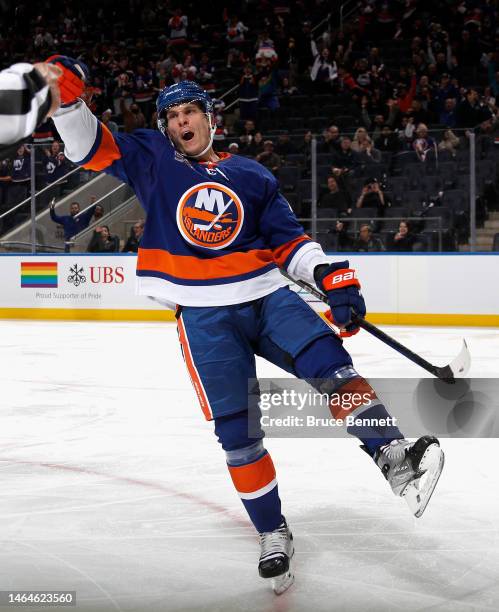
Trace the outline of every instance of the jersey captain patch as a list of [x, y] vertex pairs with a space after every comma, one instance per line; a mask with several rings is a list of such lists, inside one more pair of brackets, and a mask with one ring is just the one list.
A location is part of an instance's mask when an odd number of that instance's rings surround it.
[[240, 232], [244, 218], [244, 209], [240, 199], [235, 192], [223, 185], [213, 182], [205, 182], [196, 185], [184, 192], [179, 201], [177, 208], [177, 225], [184, 239], [190, 244], [216, 250], [226, 247], [234, 241]]

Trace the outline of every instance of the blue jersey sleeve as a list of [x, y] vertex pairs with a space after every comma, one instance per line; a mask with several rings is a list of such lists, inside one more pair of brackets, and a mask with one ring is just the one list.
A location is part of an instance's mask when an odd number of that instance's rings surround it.
[[138, 130], [132, 134], [118, 133], [113, 134], [114, 141], [119, 151], [120, 157], [103, 171], [121, 179], [135, 189], [146, 180], [150, 183], [156, 178], [156, 170], [160, 156], [172, 145], [160, 134], [151, 130]]
[[269, 172], [265, 170], [265, 176], [267, 185], [265, 203], [260, 218], [260, 231], [266, 242], [272, 250], [277, 264], [281, 267], [287, 268], [288, 264], [296, 253], [305, 243], [310, 242], [310, 238], [305, 233], [290, 205], [280, 191], [275, 177]]
[[152, 184], [156, 182], [158, 175], [158, 169], [161, 165], [162, 173], [165, 167], [165, 156], [172, 156], [172, 145], [161, 133], [150, 129], [136, 130], [133, 134], [121, 133], [113, 134], [98, 121], [96, 128], [96, 135], [94, 144], [84, 159], [78, 162], [86, 168], [103, 171], [123, 181], [132, 187], [143, 205], [146, 206], [148, 198], [143, 197]]

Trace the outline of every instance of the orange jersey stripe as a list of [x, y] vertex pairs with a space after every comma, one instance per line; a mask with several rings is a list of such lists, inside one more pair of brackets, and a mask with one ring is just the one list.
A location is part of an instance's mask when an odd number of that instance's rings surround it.
[[341, 386], [342, 387], [331, 395], [330, 408], [331, 412], [334, 418], [339, 419], [343, 419], [351, 413], [360, 407], [374, 402], [377, 398], [375, 391], [363, 377], [353, 379]]
[[83, 165], [84, 168], [99, 171], [104, 169], [111, 165], [116, 160], [121, 158], [121, 153], [109, 129], [101, 123], [100, 125], [102, 130], [102, 138], [98, 149], [90, 161]]
[[256, 249], [245, 252], [237, 252], [210, 259], [201, 259], [192, 256], [174, 255], [165, 250], [157, 249], [138, 249], [137, 270], [153, 270], [179, 278], [194, 280], [225, 278], [252, 272], [264, 267], [273, 262], [272, 251]]
[[283, 267], [289, 255], [297, 245], [310, 239], [307, 235], [303, 235], [272, 250], [275, 262], [280, 266]]
[[251, 493], [259, 490], [266, 486], [274, 480], [276, 476], [275, 469], [270, 455], [267, 452], [263, 457], [252, 463], [241, 466], [228, 466], [235, 488], [240, 493]]
[[213, 417], [209, 402], [200, 378], [194, 363], [190, 349], [184, 324], [183, 323], [181, 315], [177, 321], [178, 332], [184, 358], [189, 375], [206, 420], [212, 420]]

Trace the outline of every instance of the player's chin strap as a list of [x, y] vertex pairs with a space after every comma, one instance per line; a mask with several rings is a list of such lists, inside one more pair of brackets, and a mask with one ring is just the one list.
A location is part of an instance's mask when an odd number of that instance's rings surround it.
[[195, 155], [188, 156], [197, 159], [206, 153], [212, 146], [213, 141], [214, 137], [217, 127], [216, 122], [212, 123], [212, 115], [209, 113], [205, 113], [208, 119], [210, 134], [208, 145], [199, 153]]

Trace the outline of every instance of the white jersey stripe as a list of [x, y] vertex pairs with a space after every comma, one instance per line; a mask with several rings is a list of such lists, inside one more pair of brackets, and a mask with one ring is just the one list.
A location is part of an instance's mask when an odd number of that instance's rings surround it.
[[289, 285], [288, 281], [282, 276], [278, 269], [274, 269], [253, 278], [237, 282], [217, 285], [192, 286], [180, 285], [160, 278], [141, 276], [137, 277], [137, 292], [141, 295], [152, 297], [164, 303], [172, 303], [187, 306], [221, 306], [242, 303], [263, 297], [275, 291], [279, 288]]

